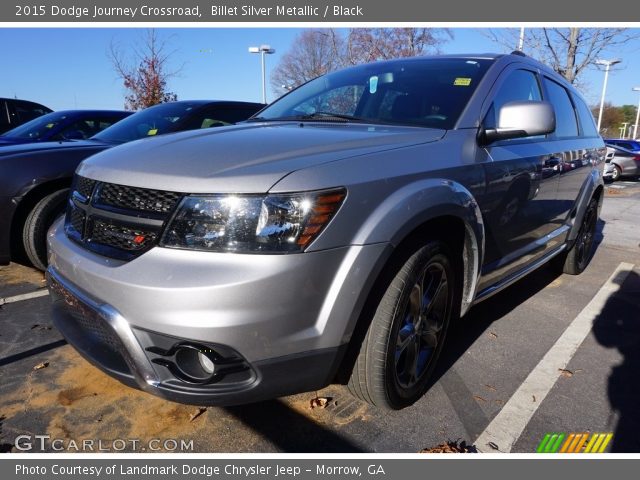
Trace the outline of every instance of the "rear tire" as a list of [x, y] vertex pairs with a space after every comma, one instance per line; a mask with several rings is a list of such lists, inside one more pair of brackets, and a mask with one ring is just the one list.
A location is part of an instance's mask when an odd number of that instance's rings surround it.
[[592, 198], [584, 214], [580, 228], [576, 239], [573, 245], [564, 257], [564, 263], [562, 266], [562, 272], [572, 275], [579, 275], [585, 270], [593, 256], [598, 217], [598, 198]]
[[356, 397], [375, 406], [387, 409], [401, 409], [417, 401], [426, 391], [438, 357], [441, 351], [452, 314], [456, 288], [455, 270], [450, 252], [446, 244], [440, 241], [430, 241], [414, 251], [398, 271], [386, 290], [376, 309], [374, 316], [361, 347], [348, 383], [349, 390]]
[[46, 196], [37, 203], [27, 216], [23, 229], [23, 242], [26, 254], [28, 258], [34, 267], [42, 271], [46, 270], [47, 264], [47, 259], [46, 236], [48, 230], [56, 219], [64, 212], [65, 202], [70, 189], [61, 189]]

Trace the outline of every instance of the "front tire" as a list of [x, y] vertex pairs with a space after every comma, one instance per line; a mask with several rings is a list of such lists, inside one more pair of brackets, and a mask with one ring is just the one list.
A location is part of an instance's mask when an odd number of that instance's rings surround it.
[[619, 166], [615, 165], [611, 176], [611, 181], [614, 182], [620, 180], [621, 176], [621, 170]]
[[453, 311], [456, 283], [452, 258], [447, 246], [442, 241], [431, 241], [413, 252], [391, 281], [377, 307], [373, 319], [362, 344], [348, 384], [349, 390], [354, 396], [375, 406], [388, 409], [401, 409], [417, 401], [426, 391], [443, 344]]
[[65, 202], [70, 189], [63, 189], [54, 192], [46, 196], [37, 203], [27, 216], [23, 229], [23, 243], [27, 257], [34, 267], [42, 271], [46, 270], [48, 262], [47, 259], [46, 236], [48, 230], [56, 219], [64, 212]]

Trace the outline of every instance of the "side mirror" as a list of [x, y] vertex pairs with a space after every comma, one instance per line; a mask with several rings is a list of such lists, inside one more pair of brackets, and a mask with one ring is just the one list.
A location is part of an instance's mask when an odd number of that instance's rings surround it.
[[514, 101], [509, 102], [502, 106], [498, 113], [497, 128], [487, 129], [483, 130], [481, 136], [481, 143], [488, 144], [500, 140], [519, 138], [540, 135], [544, 135], [555, 131], [556, 125], [555, 113], [552, 106], [549, 102], [541, 101]]

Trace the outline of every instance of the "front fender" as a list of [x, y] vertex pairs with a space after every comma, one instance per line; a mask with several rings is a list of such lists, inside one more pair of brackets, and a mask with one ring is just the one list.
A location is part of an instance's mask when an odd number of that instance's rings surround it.
[[414, 231], [426, 222], [442, 217], [454, 217], [462, 221], [465, 227], [465, 236], [463, 252], [464, 277], [461, 314], [466, 313], [473, 301], [476, 291], [484, 249], [485, 233], [481, 212], [478, 204], [471, 193], [462, 185], [454, 181], [439, 178], [423, 179], [407, 185], [388, 196], [368, 217], [354, 237], [354, 244], [362, 245], [388, 242], [396, 247]]

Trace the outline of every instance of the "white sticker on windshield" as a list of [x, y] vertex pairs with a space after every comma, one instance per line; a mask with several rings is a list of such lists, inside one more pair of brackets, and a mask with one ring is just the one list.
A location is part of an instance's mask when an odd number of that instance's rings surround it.
[[369, 80], [369, 91], [371, 94], [375, 94], [377, 90], [378, 82], [378, 77], [376, 76], [372, 76]]

